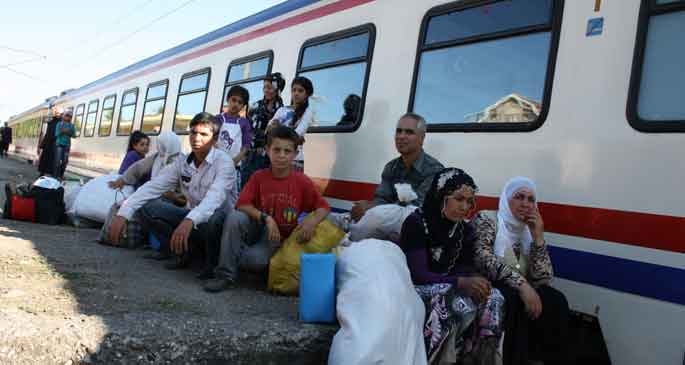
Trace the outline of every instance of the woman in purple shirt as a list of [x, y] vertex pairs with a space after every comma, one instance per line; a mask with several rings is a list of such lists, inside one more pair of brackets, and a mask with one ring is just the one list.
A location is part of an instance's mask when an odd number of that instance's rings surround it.
[[132, 165], [136, 162], [144, 158], [149, 151], [150, 141], [149, 137], [143, 133], [139, 131], [134, 131], [131, 135], [128, 143], [127, 152], [120, 166], [118, 173], [121, 175]]
[[448, 363], [467, 357], [476, 358], [489, 363], [499, 357], [498, 345], [502, 335], [502, 326], [504, 298], [498, 290], [493, 288], [491, 283], [500, 282], [517, 288], [526, 281], [500, 261], [493, 253], [494, 227], [492, 221], [481, 215], [472, 220], [467, 219], [475, 205], [476, 184], [468, 174], [458, 168], [446, 168], [436, 174], [422, 206], [405, 220], [401, 231], [400, 245], [405, 253], [415, 287], [426, 306], [426, 318], [424, 333], [429, 364]]

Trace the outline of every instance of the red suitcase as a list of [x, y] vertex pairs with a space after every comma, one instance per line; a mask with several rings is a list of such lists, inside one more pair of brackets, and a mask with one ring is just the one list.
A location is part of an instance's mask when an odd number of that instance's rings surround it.
[[36, 221], [35, 206], [35, 202], [34, 198], [28, 198], [14, 195], [11, 199], [11, 219], [25, 221], [34, 222]]

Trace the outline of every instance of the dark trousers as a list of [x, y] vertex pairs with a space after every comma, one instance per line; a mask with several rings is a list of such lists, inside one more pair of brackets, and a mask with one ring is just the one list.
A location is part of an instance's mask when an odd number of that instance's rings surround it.
[[[149, 202], [140, 209], [140, 218], [143, 224], [160, 242], [160, 252], [170, 252], [169, 241], [174, 231], [191, 210], [177, 206], [169, 202], [162, 199], [158, 199]], [[189, 239], [189, 250], [178, 258], [184, 260], [190, 260], [194, 252], [201, 248], [205, 250], [205, 270], [210, 270], [217, 266], [219, 254], [220, 241], [225, 217], [224, 207], [220, 207], [214, 213], [207, 222], [198, 225], [191, 233]]]
[[5, 141], [0, 141], [0, 157], [7, 157], [7, 152], [9, 148], [9, 143], [3, 142]]
[[525, 306], [519, 296], [518, 291], [505, 286], [496, 285], [505, 297], [506, 308], [505, 313], [505, 332], [503, 348], [503, 365], [527, 365], [529, 359], [542, 360], [545, 365], [570, 364], [568, 357], [568, 332], [569, 310], [568, 303], [563, 293], [549, 286], [544, 285], [536, 289], [542, 304], [542, 314], [535, 320], [531, 320], [525, 310]]

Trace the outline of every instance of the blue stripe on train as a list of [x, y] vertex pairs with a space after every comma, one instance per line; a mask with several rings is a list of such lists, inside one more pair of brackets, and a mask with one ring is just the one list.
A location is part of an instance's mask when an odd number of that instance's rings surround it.
[[189, 50], [198, 46], [208, 43], [250, 27], [272, 19], [295, 10], [308, 6], [321, 0], [291, 0], [274, 6], [196, 38], [138, 62], [81, 87], [70, 94], [74, 95], [95, 85], [112, 80], [123, 75]]
[[555, 271], [555, 276], [569, 280], [593, 285], [678, 304], [685, 305], [685, 286], [682, 282], [685, 278], [685, 270], [642, 262], [570, 249], [553, 246], [549, 246], [550, 253]]

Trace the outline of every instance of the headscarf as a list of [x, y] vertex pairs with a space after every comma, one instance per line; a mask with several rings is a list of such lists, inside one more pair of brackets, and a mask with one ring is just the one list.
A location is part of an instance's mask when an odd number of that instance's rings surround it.
[[428, 239], [427, 244], [430, 258], [429, 267], [434, 272], [448, 273], [453, 269], [454, 263], [459, 257], [464, 243], [475, 240], [476, 233], [472, 226], [462, 221], [454, 222], [446, 218], [443, 213], [445, 198], [461, 188], [465, 185], [472, 188], [475, 193], [478, 189], [472, 177], [462, 170], [457, 168], [445, 168], [435, 175], [421, 209], [422, 218]]
[[181, 144], [179, 138], [174, 132], [168, 131], [163, 131], [157, 138], [157, 154], [153, 163], [151, 174], [153, 178], [167, 165], [175, 161], [181, 151]]
[[532, 241], [532, 236], [529, 228], [526, 223], [521, 221], [514, 216], [509, 206], [509, 200], [513, 197], [514, 193], [522, 188], [526, 188], [533, 192], [533, 194], [537, 195], [535, 183], [530, 178], [518, 176], [510, 179], [505, 185], [501, 194], [499, 201], [499, 208], [497, 214], [498, 225], [494, 248], [495, 254], [500, 257], [503, 257], [506, 249], [516, 243], [521, 243], [523, 254], [528, 255]]

